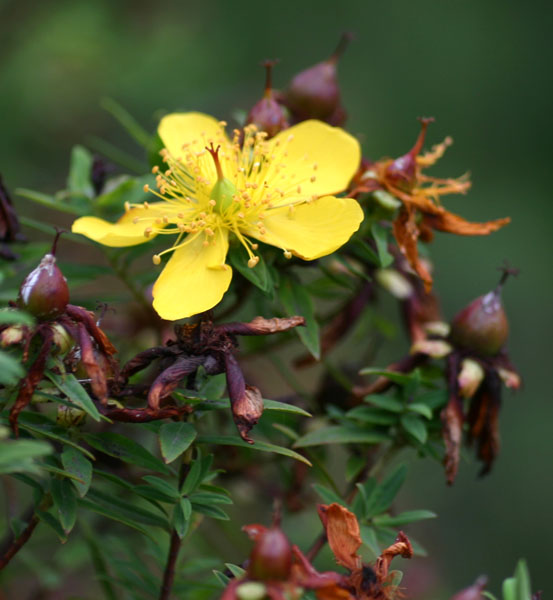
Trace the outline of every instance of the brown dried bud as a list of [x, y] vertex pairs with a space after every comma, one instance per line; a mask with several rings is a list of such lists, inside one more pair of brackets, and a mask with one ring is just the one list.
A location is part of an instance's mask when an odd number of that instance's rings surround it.
[[340, 92], [337, 79], [337, 64], [347, 45], [352, 38], [351, 34], [346, 33], [342, 37], [337, 48], [330, 58], [311, 67], [297, 74], [292, 80], [285, 94], [284, 100], [297, 121], [308, 119], [318, 119], [330, 122], [334, 125], [342, 125], [345, 120], [345, 113], [340, 105]]
[[248, 576], [254, 579], [262, 581], [285, 580], [289, 579], [292, 563], [292, 548], [290, 542], [282, 531], [278, 528], [270, 528], [259, 535], [251, 554], [248, 569]]
[[412, 149], [406, 154], [394, 160], [386, 167], [385, 174], [386, 180], [401, 190], [410, 191], [415, 184], [417, 179], [417, 164], [416, 157], [421, 152], [424, 142], [428, 125], [429, 123], [433, 122], [434, 118], [420, 118], [421, 130], [417, 139]]
[[455, 316], [451, 324], [450, 340], [457, 346], [484, 356], [493, 356], [498, 354], [507, 340], [509, 328], [507, 318], [501, 300], [501, 291], [503, 285], [510, 274], [515, 274], [517, 272], [506, 268], [499, 284], [495, 290], [477, 298]]
[[266, 78], [265, 89], [263, 98], [256, 103], [250, 111], [246, 120], [246, 124], [253, 124], [257, 126], [259, 130], [266, 132], [269, 138], [273, 137], [282, 130], [289, 127], [285, 110], [276, 100], [273, 94], [271, 77], [272, 73], [272, 68], [277, 62], [267, 60], [262, 64], [266, 69]]
[[53, 319], [64, 313], [69, 300], [69, 289], [65, 278], [56, 264], [56, 257], [52, 254], [46, 254], [36, 269], [31, 272], [22, 283], [19, 294], [18, 301], [19, 306], [23, 308], [41, 320], [48, 320]]

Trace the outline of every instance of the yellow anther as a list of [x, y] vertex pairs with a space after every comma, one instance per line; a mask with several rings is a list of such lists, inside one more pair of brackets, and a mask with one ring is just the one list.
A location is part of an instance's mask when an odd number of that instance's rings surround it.
[[253, 243], [252, 242], [251, 247], [253, 250], [257, 250], [259, 246], [257, 243]]
[[180, 232], [182, 233], [186, 232], [186, 226], [182, 223], [180, 223], [177, 225]]
[[209, 242], [208, 240], [204, 240], [202, 244], [205, 247], [209, 246]]
[[160, 193], [163, 195], [167, 194], [166, 193], [166, 187], [162, 185], [160, 188]]
[[239, 212], [237, 216], [241, 219], [244, 219], [245, 217], [244, 213], [243, 212]]
[[209, 227], [205, 229], [206, 234], [209, 236], [213, 236], [214, 234], [213, 230]]
[[127, 200], [124, 204], [125, 211], [128, 212], [130, 209], [130, 204]]
[[150, 188], [148, 184], [145, 184], [143, 187], [143, 191], [145, 192], [149, 192], [150, 190]]
[[144, 202], [143, 205], [145, 209], [149, 209], [150, 206], [148, 202]]
[[310, 179], [310, 180], [312, 183], [316, 181], [316, 176], [312, 176]]
[[184, 213], [180, 212], [177, 215], [178, 218], [183, 219], [184, 219]]
[[171, 175], [172, 174], [172, 170], [171, 169], [167, 169], [165, 172], [165, 176], [167, 176], [167, 177]]
[[138, 224], [138, 223], [140, 219], [138, 217], [134, 217], [136, 218], [133, 218], [132, 222], [134, 223], [132, 224]]
[[153, 174], [157, 174], [159, 170], [159, 166], [157, 165], [152, 168], [152, 172]]
[[167, 224], [169, 221], [168, 217], [166, 216], [168, 215], [165, 215], [162, 217], [163, 223]]
[[300, 194], [301, 192], [301, 186], [297, 186], [297, 193]]
[[317, 171], [316, 170], [318, 169], [318, 165], [319, 164], [315, 163], [313, 165], [313, 170]]
[[152, 260], [154, 265], [158, 265], [161, 263], [161, 259], [160, 255], [156, 255], [158, 254], [154, 255], [153, 254]]
[[284, 254], [285, 258], [287, 259], [291, 259], [292, 257], [292, 253], [290, 251], [286, 250], [285, 249]]
[[255, 256], [252, 256], [248, 261], [248, 266], [249, 268], [253, 268], [257, 265], [259, 261], [259, 257]]
[[153, 230], [152, 227], [147, 227], [144, 231], [144, 235], [147, 239], [149, 237]]
[[209, 205], [213, 207], [217, 206], [216, 205], [216, 201], [212, 199], [209, 200]]

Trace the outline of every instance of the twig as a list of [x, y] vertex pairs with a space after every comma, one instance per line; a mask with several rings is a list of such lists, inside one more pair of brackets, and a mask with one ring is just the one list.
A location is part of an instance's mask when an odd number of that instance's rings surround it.
[[39, 518], [37, 515], [33, 515], [27, 526], [17, 538], [13, 538], [9, 546], [2, 554], [0, 558], [0, 571], [5, 567], [31, 537], [34, 530], [39, 522]]
[[[169, 600], [174, 581], [175, 573], [175, 569], [180, 549], [182, 544], [182, 540], [175, 529], [173, 529], [171, 535], [169, 550], [160, 593], [159, 600]], [[180, 489], [190, 469], [190, 463], [192, 456], [192, 451], [193, 445], [184, 454], [179, 474], [179, 489]]]

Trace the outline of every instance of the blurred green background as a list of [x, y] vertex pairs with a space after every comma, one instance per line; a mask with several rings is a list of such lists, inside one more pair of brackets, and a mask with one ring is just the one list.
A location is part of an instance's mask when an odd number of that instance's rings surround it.
[[[90, 145], [92, 135], [134, 151], [123, 131], [99, 105], [101, 97], [114, 97], [152, 131], [159, 110], [196, 109], [228, 119], [235, 108], [248, 108], [261, 95], [263, 74], [258, 62], [267, 57], [282, 59], [275, 73], [275, 86], [284, 86], [293, 74], [329, 55], [343, 30], [355, 31], [356, 38], [339, 67], [343, 98], [350, 117], [347, 127], [362, 140], [366, 156], [402, 155], [412, 144], [418, 132], [417, 115], [437, 117], [429, 132], [428, 146], [451, 134], [456, 142], [432, 174], [454, 176], [470, 170], [474, 186], [468, 196], [447, 198], [447, 207], [475, 221], [511, 215], [513, 224], [485, 239], [439, 235], [431, 251], [436, 263], [436, 284], [447, 316], [496, 284], [497, 268], [505, 257], [522, 270], [519, 279], [507, 285], [505, 300], [511, 323], [510, 355], [524, 377], [524, 388], [516, 394], [506, 393], [501, 422], [503, 445], [501, 456], [491, 476], [477, 480], [474, 460], [462, 464], [460, 477], [452, 489], [446, 488], [442, 471], [434, 464], [415, 463], [402, 497], [405, 507], [435, 509], [440, 518], [420, 525], [416, 532], [429, 551], [428, 559], [416, 559], [407, 569], [413, 587], [409, 597], [442, 598], [486, 572], [495, 592], [521, 556], [529, 560], [535, 589], [548, 589], [550, 577], [553, 493], [553, 409], [550, 366], [553, 329], [551, 259], [552, 202], [549, 193], [553, 130], [551, 115], [551, 38], [553, 11], [547, 2], [527, 4], [503, 0], [351, 2], [312, 1], [129, 2], [72, 0], [65, 2], [0, 2], [1, 43], [0, 64], [0, 170], [10, 188], [27, 187], [50, 193], [63, 186], [72, 144]], [[27, 200], [15, 199], [22, 214], [36, 210]]]

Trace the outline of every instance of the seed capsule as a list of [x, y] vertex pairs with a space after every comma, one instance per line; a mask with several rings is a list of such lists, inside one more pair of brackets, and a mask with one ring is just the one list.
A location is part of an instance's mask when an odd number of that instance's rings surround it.
[[56, 257], [52, 254], [46, 254], [38, 266], [26, 277], [21, 286], [17, 303], [36, 317], [42, 320], [50, 320], [56, 318], [64, 312], [69, 300], [69, 289], [65, 278], [56, 264]]
[[338, 126], [345, 122], [346, 115], [340, 103], [340, 92], [337, 77], [337, 63], [351, 38], [351, 34], [344, 34], [336, 50], [328, 59], [313, 66], [297, 74], [292, 80], [285, 94], [285, 103], [289, 108], [297, 121], [314, 118], [326, 121]]
[[501, 293], [502, 287], [507, 278], [513, 271], [506, 268], [504, 274], [496, 289], [476, 299], [457, 314], [451, 324], [450, 340], [455, 346], [463, 348], [484, 356], [493, 356], [499, 353], [507, 341], [509, 329], [507, 318], [501, 299]]
[[278, 528], [271, 528], [261, 534], [252, 551], [249, 564], [248, 573], [251, 578], [262, 581], [285, 580], [289, 578], [292, 560], [291, 545], [284, 533]]

